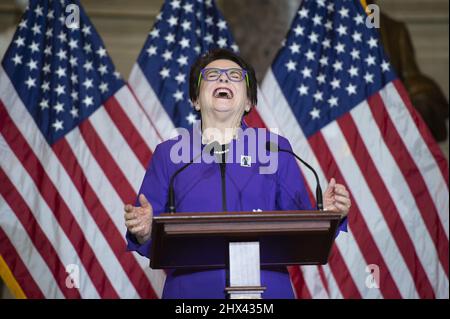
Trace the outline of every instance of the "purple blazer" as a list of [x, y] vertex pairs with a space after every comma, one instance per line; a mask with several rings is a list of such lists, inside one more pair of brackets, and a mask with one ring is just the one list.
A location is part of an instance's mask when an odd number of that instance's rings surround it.
[[[252, 155], [250, 167], [241, 165], [241, 155], [249, 155], [250, 150], [247, 139], [238, 138], [230, 144], [235, 150], [233, 157], [239, 160], [226, 164], [225, 172], [226, 206], [228, 211], [308, 210], [312, 209], [302, 174], [294, 157], [284, 152], [278, 153], [278, 167], [273, 174], [261, 174], [259, 168], [264, 165], [260, 163], [257, 153]], [[193, 163], [176, 177], [174, 185], [177, 212], [207, 212], [222, 211], [222, 182], [219, 163]], [[168, 270], [162, 297], [171, 299], [188, 298], [226, 298], [225, 289], [227, 281], [225, 268], [214, 270]], [[159, 144], [155, 150], [141, 186], [139, 193], [143, 193], [152, 205], [155, 216], [167, 210], [168, 185], [171, 175], [185, 163], [173, 163], [170, 157], [171, 148], [180, 141], [179, 137]], [[262, 267], [261, 272], [261, 284], [267, 288], [262, 298], [295, 298], [286, 267], [268, 268]], [[151, 239], [140, 246], [134, 236], [127, 232], [128, 251], [135, 251], [146, 257], [150, 256]], [[249, 128], [243, 123], [242, 129], [254, 130], [257, 138], [262, 134], [266, 134], [266, 138], [275, 138], [281, 148], [292, 149], [287, 139], [265, 130]], [[201, 132], [198, 123], [190, 131], [191, 137], [188, 143], [194, 144], [194, 137], [199, 137]], [[339, 230], [347, 231], [347, 220], [340, 224]], [[238, 149], [236, 143], [243, 143], [243, 148]], [[265, 146], [261, 143], [260, 148]]]

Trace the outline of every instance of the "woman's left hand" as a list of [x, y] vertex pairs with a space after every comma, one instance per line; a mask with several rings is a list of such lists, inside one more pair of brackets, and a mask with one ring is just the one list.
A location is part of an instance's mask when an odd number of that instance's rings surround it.
[[337, 184], [334, 178], [332, 178], [324, 194], [324, 210], [343, 214], [343, 218], [347, 216], [349, 212], [351, 205], [350, 195], [345, 186], [341, 184]]

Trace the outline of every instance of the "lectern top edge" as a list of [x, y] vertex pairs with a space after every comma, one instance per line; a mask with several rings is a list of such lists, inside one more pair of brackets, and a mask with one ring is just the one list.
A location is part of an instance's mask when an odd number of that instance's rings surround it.
[[341, 219], [343, 214], [326, 211], [310, 210], [312, 211], [303, 211], [294, 210], [290, 211], [273, 211], [253, 212], [249, 211], [227, 212], [196, 212], [162, 213], [160, 215], [152, 217], [156, 222], [160, 219], [175, 218], [181, 218], [185, 217], [190, 219], [193, 218], [227, 218], [250, 217], [254, 218], [263, 217], [273, 216], [274, 215], [278, 217], [285, 217], [312, 218], [316, 219], [324, 218], [330, 220]]

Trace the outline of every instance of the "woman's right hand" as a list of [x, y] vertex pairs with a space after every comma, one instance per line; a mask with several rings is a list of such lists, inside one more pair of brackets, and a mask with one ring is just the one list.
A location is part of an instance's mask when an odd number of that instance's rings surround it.
[[146, 198], [144, 194], [140, 194], [138, 199], [142, 207], [136, 207], [129, 204], [125, 205], [124, 209], [125, 211], [124, 217], [125, 219], [125, 224], [129, 232], [133, 234], [136, 238], [140, 244], [141, 244], [150, 239], [151, 235], [152, 220], [153, 214], [153, 209], [151, 205]]

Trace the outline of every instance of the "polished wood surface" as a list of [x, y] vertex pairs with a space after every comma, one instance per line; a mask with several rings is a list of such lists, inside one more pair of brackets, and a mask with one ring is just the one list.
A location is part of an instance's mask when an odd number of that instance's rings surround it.
[[325, 264], [327, 260], [341, 216], [340, 214], [321, 211], [267, 211], [265, 212], [192, 213], [162, 214], [153, 218], [151, 262], [151, 268], [226, 268], [228, 261], [228, 242], [233, 241], [260, 241], [261, 266], [281, 266], [299, 264]]

